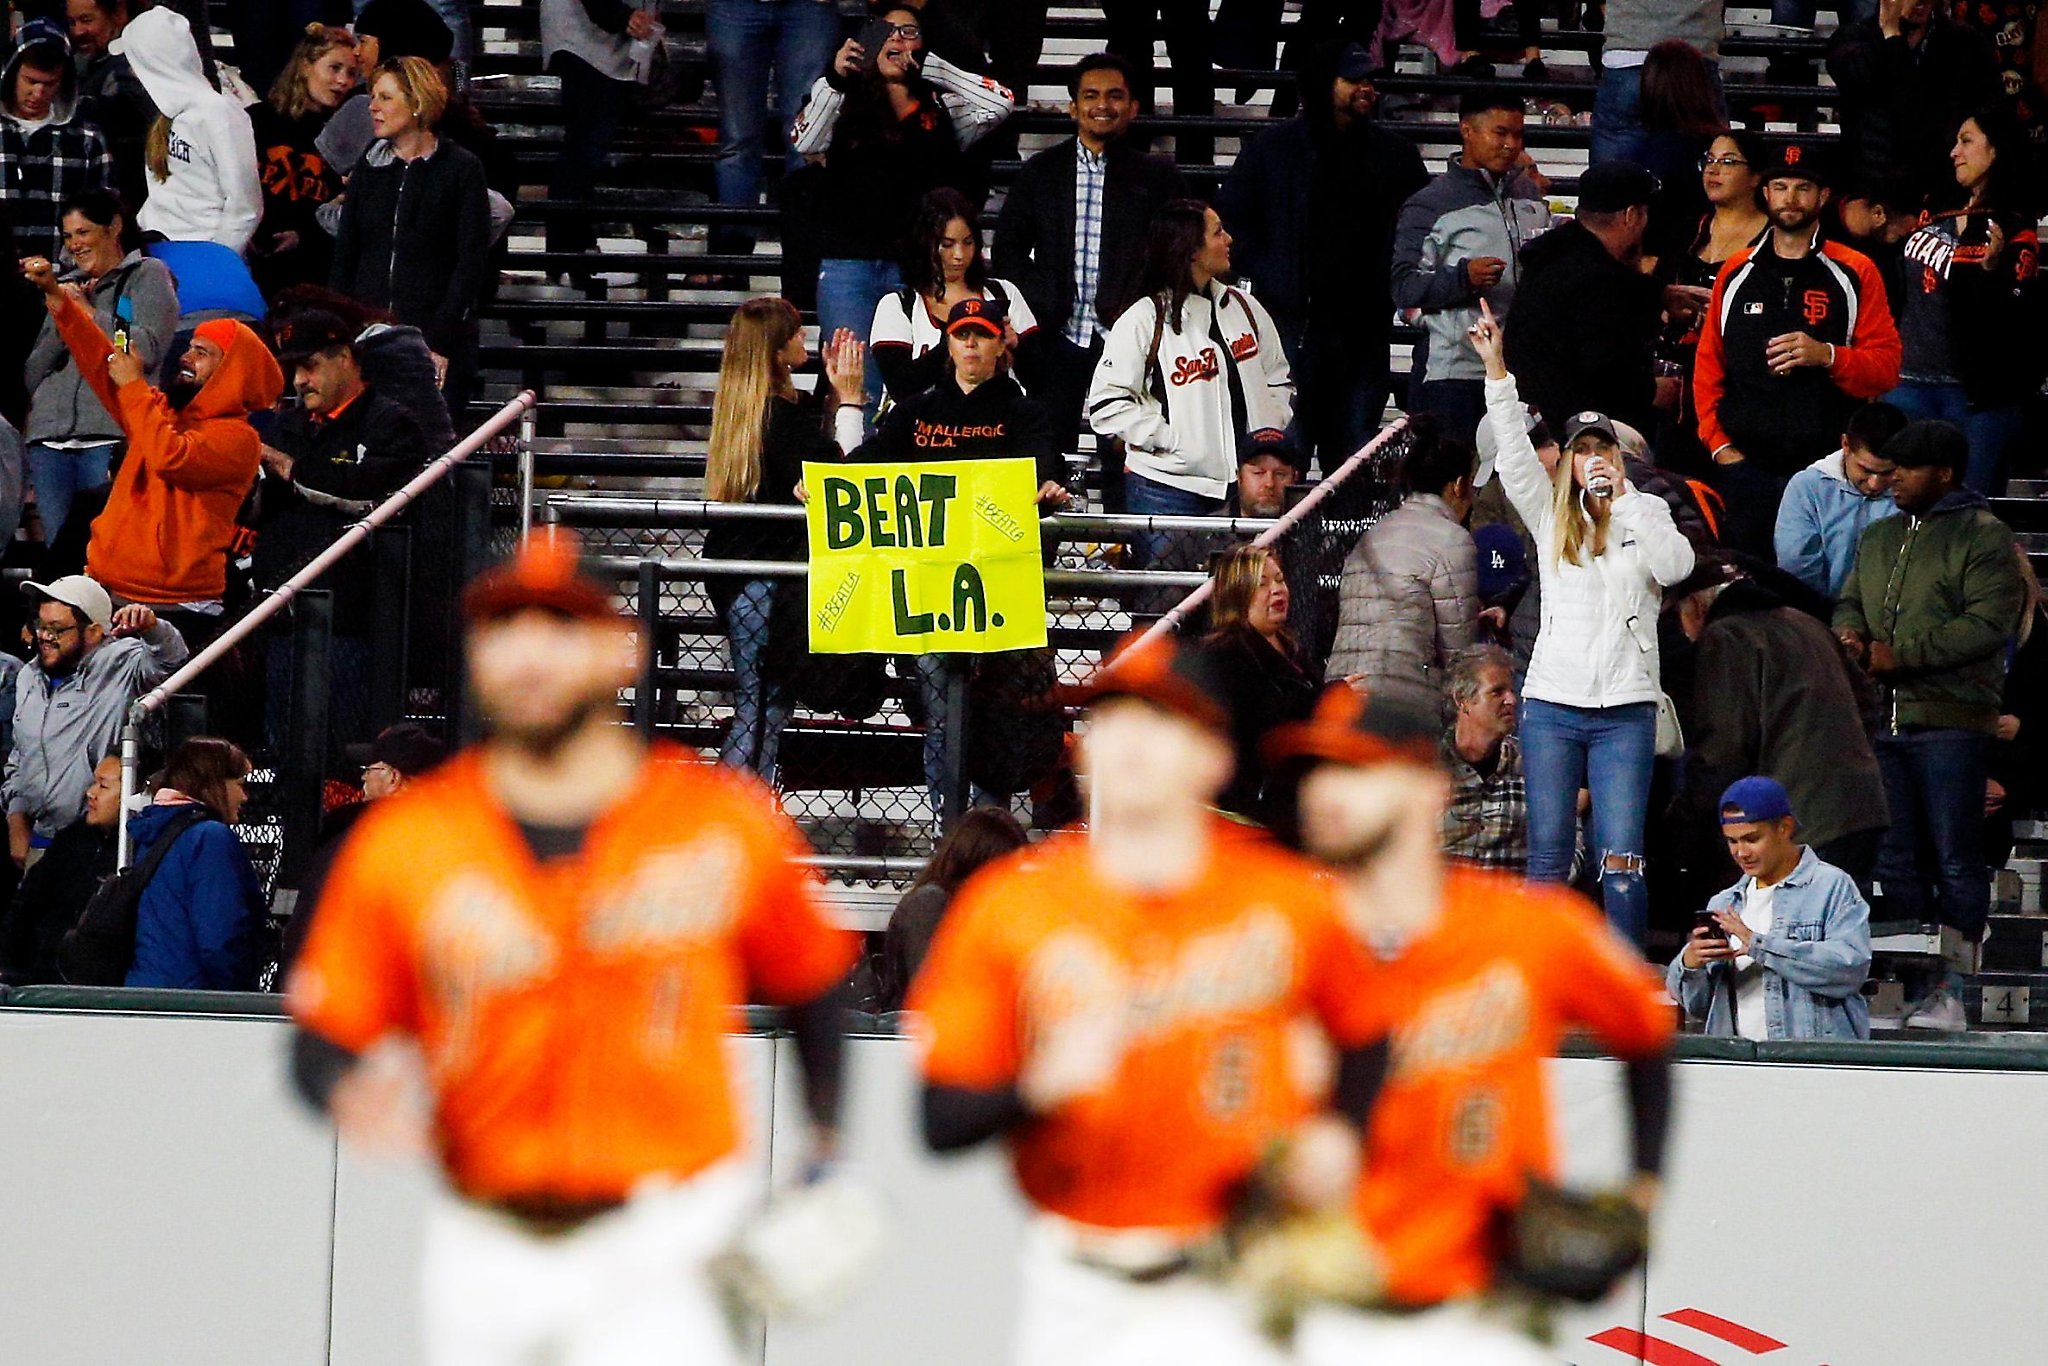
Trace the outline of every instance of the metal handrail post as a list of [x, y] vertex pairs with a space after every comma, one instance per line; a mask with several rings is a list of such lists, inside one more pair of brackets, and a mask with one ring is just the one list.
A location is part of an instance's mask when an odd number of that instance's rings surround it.
[[537, 431], [537, 414], [530, 406], [520, 418], [517, 442], [519, 517], [519, 538], [522, 545], [531, 537], [536, 476], [535, 446]]

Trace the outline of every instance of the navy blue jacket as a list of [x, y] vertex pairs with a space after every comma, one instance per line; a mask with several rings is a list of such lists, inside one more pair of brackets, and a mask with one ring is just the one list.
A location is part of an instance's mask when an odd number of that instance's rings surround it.
[[[139, 902], [134, 960], [124, 985], [135, 987], [225, 990], [251, 990], [255, 979], [255, 931], [264, 906], [257, 876], [235, 832], [218, 820], [205, 820], [183, 833], [158, 869]], [[143, 859], [166, 826], [187, 808], [181, 805], [150, 806], [131, 818], [128, 826], [135, 861]]]

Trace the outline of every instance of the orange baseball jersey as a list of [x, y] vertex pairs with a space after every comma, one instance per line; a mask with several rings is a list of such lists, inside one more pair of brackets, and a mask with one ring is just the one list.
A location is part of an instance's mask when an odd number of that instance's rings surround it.
[[486, 785], [480, 756], [466, 753], [368, 812], [337, 861], [289, 986], [289, 1009], [304, 1028], [357, 1053], [393, 1030], [419, 1038], [430, 1069], [441, 1152], [454, 1186], [475, 1199], [541, 1196], [581, 1199], [622, 1197], [647, 1174], [690, 1175], [732, 1152], [742, 1140], [724, 1044], [736, 1007], [750, 998], [788, 1004], [816, 998], [851, 967], [853, 938], [829, 925], [800, 859], [803, 839], [756, 784], [664, 745], [655, 747], [630, 793], [592, 824], [579, 855], [540, 863]]
[[1476, 1292], [1492, 1282], [1492, 1222], [1496, 1211], [1519, 1203], [1528, 1174], [1552, 1175], [1550, 1112], [1542, 1067], [1568, 1026], [1586, 1026], [1620, 1056], [1644, 1056], [1667, 1047], [1675, 1013], [1647, 965], [1609, 931], [1594, 909], [1573, 893], [1479, 870], [1452, 869], [1440, 925], [1390, 960], [1375, 960], [1364, 989], [1391, 1047], [1387, 1075], [1369, 1122], [1358, 1211], [1388, 1260], [1391, 1293], [1398, 1301], [1421, 1306]]
[[1107, 885], [1096, 872], [1085, 836], [1069, 833], [1007, 858], [967, 883], [944, 920], [909, 1000], [925, 1032], [924, 1074], [934, 1084], [989, 1091], [1016, 1083], [1034, 1046], [1086, 1008], [1113, 1001], [1128, 1011], [1133, 1038], [1111, 1085], [1014, 1130], [1009, 1139], [1019, 1184], [1037, 1206], [1088, 1225], [1201, 1234], [1222, 1222], [1232, 1188], [1253, 1168], [1272, 1139], [1318, 1104], [1317, 1059], [1327, 1075], [1328, 1045], [1314, 1043], [1314, 1019], [1341, 1048], [1361, 1039], [1372, 1018], [1350, 991], [1367, 968], [1336, 912], [1333, 890], [1312, 867], [1264, 839], [1218, 822], [1213, 855], [1195, 885], [1162, 897]]

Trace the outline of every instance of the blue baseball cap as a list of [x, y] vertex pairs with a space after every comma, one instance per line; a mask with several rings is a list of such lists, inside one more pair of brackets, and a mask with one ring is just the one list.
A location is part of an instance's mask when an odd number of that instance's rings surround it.
[[1496, 605], [1528, 582], [1529, 576], [1524, 547], [1512, 528], [1502, 523], [1491, 523], [1472, 533], [1478, 555], [1478, 583], [1480, 600], [1489, 606]]
[[1765, 823], [1793, 816], [1789, 795], [1780, 783], [1768, 776], [1749, 776], [1738, 780], [1727, 788], [1720, 800], [1721, 824]]

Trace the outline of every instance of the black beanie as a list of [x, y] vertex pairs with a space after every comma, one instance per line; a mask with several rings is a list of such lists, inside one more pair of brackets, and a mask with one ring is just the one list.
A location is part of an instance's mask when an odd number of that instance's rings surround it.
[[1878, 453], [1880, 457], [1902, 468], [1944, 467], [1959, 474], [1967, 467], [1969, 455], [1968, 441], [1963, 431], [1952, 423], [1936, 420], [1911, 421], [1885, 443]]

